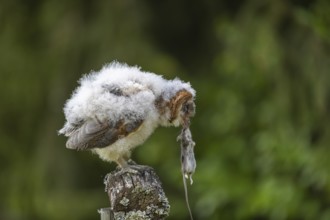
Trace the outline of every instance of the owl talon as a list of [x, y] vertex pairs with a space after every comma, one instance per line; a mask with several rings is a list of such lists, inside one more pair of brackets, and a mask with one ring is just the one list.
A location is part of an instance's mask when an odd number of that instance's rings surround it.
[[136, 174], [140, 171], [138, 169], [134, 169], [132, 166], [128, 166], [130, 167], [125, 167], [127, 168], [123, 169], [124, 172], [133, 173], [131, 174]]
[[147, 166], [135, 164], [133, 165], [129, 165], [126, 167], [122, 169], [122, 171], [127, 172], [133, 173], [135, 174], [139, 172], [142, 172], [145, 168]]
[[130, 166], [134, 165], [138, 165], [136, 162], [131, 159], [130, 158], [127, 162], [128, 165]]

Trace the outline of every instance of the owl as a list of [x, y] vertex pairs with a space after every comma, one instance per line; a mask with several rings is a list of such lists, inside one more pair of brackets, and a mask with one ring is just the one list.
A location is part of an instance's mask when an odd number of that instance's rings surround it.
[[59, 133], [68, 137], [66, 147], [70, 149], [81, 150], [90, 150], [97, 154], [103, 160], [116, 163], [122, 168], [127, 167], [132, 150], [143, 143], [153, 132], [159, 126], [178, 126], [189, 127], [190, 118], [195, 115], [195, 91], [190, 84], [177, 79], [167, 80], [161, 76], [153, 73], [143, 71], [138, 67], [117, 62], [113, 62], [104, 66], [100, 71], [91, 73], [82, 77], [79, 81], [79, 85], [72, 95], [67, 101], [64, 107], [64, 111], [66, 122]]

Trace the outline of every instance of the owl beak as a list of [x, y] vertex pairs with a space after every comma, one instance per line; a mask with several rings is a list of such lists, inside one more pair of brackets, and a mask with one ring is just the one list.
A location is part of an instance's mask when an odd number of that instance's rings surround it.
[[181, 126], [184, 128], [188, 128], [190, 124], [190, 120], [189, 117], [182, 117], [180, 121]]

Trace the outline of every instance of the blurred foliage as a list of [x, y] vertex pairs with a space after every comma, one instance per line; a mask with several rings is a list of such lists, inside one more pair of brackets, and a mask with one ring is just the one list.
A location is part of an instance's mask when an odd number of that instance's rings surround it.
[[[56, 132], [64, 122], [62, 108], [81, 75], [101, 68], [103, 64], [116, 59], [171, 78], [178, 77], [190, 82], [197, 91], [197, 114], [192, 123], [193, 136], [196, 142], [197, 171], [194, 177], [194, 184], [189, 188], [191, 205], [196, 219], [330, 219], [330, 36], [330, 1], [238, 0], [177, 1], [127, 0], [99, 1], [12, 0], [0, 2], [0, 70], [1, 76], [0, 141], [0, 219], [99, 219], [96, 209], [109, 206], [103, 183], [104, 174], [114, 169], [114, 165], [103, 162], [90, 153], [70, 151], [65, 148], [65, 138], [57, 136]], [[188, 212], [185, 206], [179, 159], [179, 145], [175, 140], [180, 130], [173, 128], [159, 128], [145, 144], [134, 151], [133, 156], [138, 163], [153, 166], [159, 175], [171, 204], [171, 216], [167, 219], [188, 219]]]

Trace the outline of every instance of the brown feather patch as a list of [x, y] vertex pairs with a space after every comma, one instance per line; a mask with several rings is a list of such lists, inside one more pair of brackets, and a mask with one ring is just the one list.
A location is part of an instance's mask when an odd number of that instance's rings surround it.
[[185, 102], [192, 98], [192, 94], [186, 90], [179, 90], [176, 95], [170, 100], [169, 105], [170, 110], [171, 114], [169, 121], [172, 122], [176, 119], [179, 113], [180, 108], [184, 102]]
[[112, 125], [110, 122], [102, 122], [95, 120], [87, 122], [82, 126], [71, 134], [67, 142], [67, 148], [79, 150], [82, 150], [96, 148], [101, 148], [106, 147], [114, 143], [118, 140], [125, 137], [139, 129], [143, 122], [143, 119], [132, 121], [126, 121], [123, 119]]

